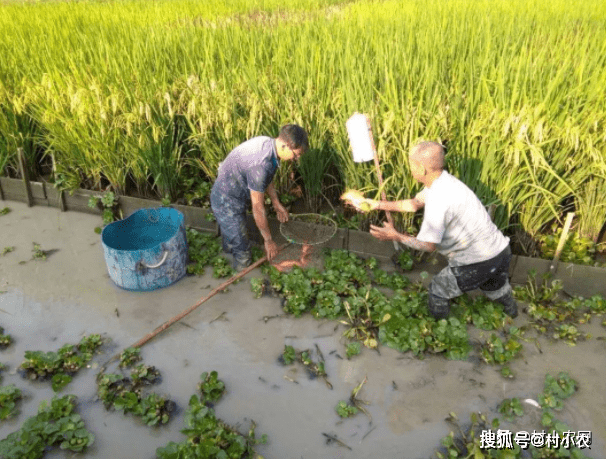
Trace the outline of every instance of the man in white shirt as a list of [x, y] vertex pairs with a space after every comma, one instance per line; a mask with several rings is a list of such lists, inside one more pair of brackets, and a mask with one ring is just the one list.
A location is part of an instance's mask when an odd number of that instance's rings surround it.
[[438, 319], [447, 317], [450, 310], [450, 299], [460, 296], [465, 292], [479, 288], [488, 298], [502, 304], [506, 314], [516, 318], [519, 308], [513, 298], [508, 274], [511, 257], [509, 238], [505, 237], [491, 220], [485, 208], [475, 194], [462, 182], [444, 170], [444, 147], [437, 142], [421, 142], [412, 149], [409, 156], [410, 167], [413, 178], [426, 186], [413, 199], [398, 201], [377, 201], [364, 198], [349, 200], [353, 206], [362, 211], [361, 204], [366, 203], [365, 209], [399, 212], [414, 212], [425, 207], [424, 219], [419, 234], [415, 237], [397, 231], [392, 224], [386, 222], [383, 227], [371, 225], [370, 233], [379, 240], [394, 240], [415, 250], [431, 252], [437, 250], [447, 258], [449, 265], [432, 279], [429, 289], [429, 312]]

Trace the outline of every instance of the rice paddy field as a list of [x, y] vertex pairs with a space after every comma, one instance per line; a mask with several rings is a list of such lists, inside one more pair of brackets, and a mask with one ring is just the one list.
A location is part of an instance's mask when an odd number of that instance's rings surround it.
[[[606, 211], [606, 7], [603, 1], [398, 0], [372, 1], [292, 0], [160, 1], [2, 1], [0, 8], [0, 175], [19, 176], [16, 152], [23, 147], [33, 177], [43, 177], [62, 189], [86, 188], [168, 198], [175, 203], [187, 193], [204, 195], [204, 182], [213, 182], [219, 163], [234, 146], [255, 135], [277, 135], [280, 125], [294, 121], [308, 129], [312, 149], [295, 173], [306, 203], [316, 209], [346, 188], [363, 188], [371, 197], [379, 192], [372, 164], [353, 164], [344, 122], [356, 111], [367, 113], [371, 120], [389, 198], [405, 198], [418, 189], [408, 170], [406, 151], [419, 139], [439, 140], [448, 146], [448, 169], [475, 190], [485, 205], [496, 204], [495, 223], [518, 242], [518, 252], [531, 254], [538, 237], [561, 227], [566, 211], [576, 211], [573, 230], [593, 243], [598, 242]], [[293, 186], [287, 170], [277, 177], [279, 193], [287, 193]], [[402, 216], [401, 225], [411, 225], [412, 216]]]
[[[342, 190], [354, 188], [373, 198], [380, 192], [372, 164], [354, 164], [344, 123], [356, 110], [370, 116], [388, 199], [404, 199], [420, 190], [408, 171], [407, 152], [418, 140], [438, 140], [447, 146], [448, 170], [472, 188], [486, 206], [494, 206], [494, 221], [512, 240], [516, 254], [536, 255], [553, 249], [567, 213], [575, 212], [569, 250], [572, 260], [592, 264], [604, 238], [606, 203], [606, 3], [602, 0], [289, 0], [122, 0], [40, 1], [0, 0], [0, 177], [21, 178], [18, 151], [23, 151], [30, 177], [69, 192], [79, 188], [205, 206], [219, 164], [238, 143], [257, 135], [276, 136], [283, 123], [298, 123], [309, 131], [311, 149], [298, 166], [283, 162], [275, 183], [282, 199], [297, 198], [312, 213], [337, 205]], [[285, 318], [283, 304], [274, 296], [252, 299], [249, 282], [240, 284], [146, 349], [166, 373], [165, 387], [178, 396], [176, 418], [168, 429], [149, 432], [141, 423], [103, 411], [94, 390], [93, 364], [75, 393], [84, 401], [82, 415], [98, 439], [87, 453], [71, 453], [87, 438], [74, 421], [66, 450], [21, 454], [5, 441], [36, 409], [35, 404], [54, 395], [40, 380], [27, 387], [40, 389], [20, 416], [11, 418], [9, 383], [18, 380], [17, 369], [25, 350], [56, 350], [60, 342], [75, 342], [85, 333], [113, 334], [114, 348], [123, 348], [208, 290], [216, 278], [187, 277], [177, 287], [143, 295], [118, 290], [105, 273], [92, 216], [37, 207], [37, 218], [23, 203], [1, 222], [2, 325], [17, 338], [4, 355], [8, 367], [0, 394], [0, 457], [123, 457], [191, 458], [168, 441], [199, 443], [204, 436], [184, 441], [178, 434], [184, 423], [195, 423], [190, 414], [209, 412], [189, 399], [201, 371], [219, 369], [231, 393], [217, 412], [234, 425], [254, 417], [271, 442], [257, 445], [255, 453], [268, 458], [464, 457], [604, 458], [606, 400], [599, 388], [604, 378], [604, 300], [596, 297], [586, 301], [594, 309], [575, 319], [584, 332], [567, 323], [558, 324], [557, 336], [522, 339], [521, 331], [547, 320], [568, 320], [582, 300], [572, 299], [566, 313], [529, 305], [515, 321], [497, 317], [499, 327], [481, 328], [476, 316], [430, 326], [439, 352], [457, 332], [468, 347], [464, 323], [474, 323], [474, 356], [454, 363], [438, 355], [416, 356], [399, 348], [412, 333], [400, 332], [417, 319], [403, 318], [390, 330], [387, 315], [378, 318], [392, 344], [379, 355], [364, 347], [358, 361], [345, 358], [343, 328], [365, 330], [351, 316], [337, 328], [328, 311], [322, 320]], [[470, 410], [515, 416], [525, 402], [528, 425], [559, 428], [553, 413], [576, 390], [563, 413], [565, 423], [594, 432], [593, 450], [485, 451], [473, 436], [473, 427], [490, 428], [482, 418], [466, 422]], [[275, 363], [290, 347], [304, 365], [311, 361], [296, 349], [323, 349], [335, 391]], [[363, 387], [375, 422], [337, 420], [338, 400]], [[522, 348], [477, 330], [498, 330], [501, 336], [524, 340], [522, 360], [497, 372], [479, 365], [499, 363], [492, 354], [513, 359]], [[28, 257], [33, 239], [55, 254], [46, 265]], [[444, 425], [444, 418], [454, 422], [460, 412], [464, 449]], [[361, 217], [345, 213], [341, 219], [364, 229], [381, 215]], [[413, 233], [422, 215], [399, 215], [397, 225]], [[420, 299], [427, 273], [422, 271], [411, 288]], [[55, 438], [54, 426], [23, 424]], [[341, 276], [353, 262], [347, 258], [337, 270]], [[218, 438], [230, 432], [217, 423]], [[258, 457], [250, 451], [228, 457]], [[294, 274], [292, 286], [306, 286]], [[327, 304], [339, 295], [325, 293]]]

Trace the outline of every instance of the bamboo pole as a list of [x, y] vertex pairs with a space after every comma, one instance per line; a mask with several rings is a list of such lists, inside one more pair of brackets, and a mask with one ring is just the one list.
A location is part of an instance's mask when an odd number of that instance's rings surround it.
[[[373, 157], [377, 175], [378, 179], [379, 188], [381, 191], [381, 196], [383, 201], [387, 201], [386, 193], [383, 187], [383, 180], [379, 162], [377, 150], [375, 144], [369, 117], [366, 117], [369, 133], [370, 140], [373, 152]], [[386, 217], [389, 223], [393, 226], [393, 219], [390, 211], [385, 211]], [[392, 241], [394, 249], [397, 253], [400, 249], [399, 243], [396, 241]]]
[[[383, 180], [376, 148], [374, 141], [374, 137], [372, 132], [372, 128], [368, 117], [366, 116], [369, 133], [370, 141], [372, 146], [374, 162], [378, 179], [379, 187], [381, 191], [381, 196], [384, 201], [387, 201], [385, 190], [383, 188]], [[386, 216], [389, 223], [393, 225], [393, 219], [390, 211], [385, 211]], [[396, 246], [397, 242], [396, 244], [394, 240], [394, 246]]]
[[19, 164], [26, 193], [28, 207], [33, 207], [33, 199], [30, 182], [29, 180], [29, 176], [26, 165], [26, 161], [23, 149], [18, 147], [17, 153]]
[[[201, 298], [198, 302], [162, 324], [129, 347], [137, 348], [141, 347], [160, 333], [195, 310], [197, 308], [233, 283], [247, 274], [268, 260], [266, 255], [248, 267], [236, 274], [213, 290], [206, 296]], [[116, 360], [120, 357], [120, 352], [106, 362], [101, 368], [100, 373], [103, 373], [108, 364]], [[291, 244], [287, 243], [278, 248], [278, 253]]]
[[550, 266], [550, 272], [555, 273], [557, 269], [558, 262], [563, 248], [565, 244], [571, 225], [573, 219], [575, 214], [574, 212], [567, 213], [567, 215], [563, 230], [560, 238], [555, 252], [554, 257]]

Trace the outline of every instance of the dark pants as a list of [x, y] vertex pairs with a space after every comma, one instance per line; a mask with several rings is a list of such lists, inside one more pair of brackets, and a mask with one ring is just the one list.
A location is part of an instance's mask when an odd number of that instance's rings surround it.
[[246, 222], [246, 209], [242, 207], [241, 203], [236, 203], [219, 193], [211, 192], [211, 207], [215, 217], [219, 225], [222, 237], [223, 249], [226, 253], [232, 253], [234, 258], [233, 267], [237, 269], [243, 267], [248, 266], [252, 263], [251, 245], [248, 238]]
[[490, 299], [504, 305], [506, 313], [512, 316], [517, 315], [517, 305], [513, 299], [511, 287], [509, 283], [509, 267], [512, 256], [510, 247], [508, 245], [504, 250], [492, 259], [468, 265], [458, 266], [448, 266], [432, 279], [429, 289], [429, 299], [428, 308], [430, 313], [438, 319], [447, 317], [450, 310], [450, 299], [457, 297], [468, 291], [479, 289]]

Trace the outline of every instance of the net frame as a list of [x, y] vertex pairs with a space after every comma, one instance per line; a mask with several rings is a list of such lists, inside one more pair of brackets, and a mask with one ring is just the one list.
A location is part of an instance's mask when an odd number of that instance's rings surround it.
[[[294, 244], [314, 246], [328, 242], [337, 233], [337, 225], [336, 221], [329, 217], [315, 213], [306, 213], [302, 214], [291, 214], [288, 221], [280, 223], [280, 233], [289, 243]], [[301, 234], [301, 226], [309, 230], [309, 234]]]

